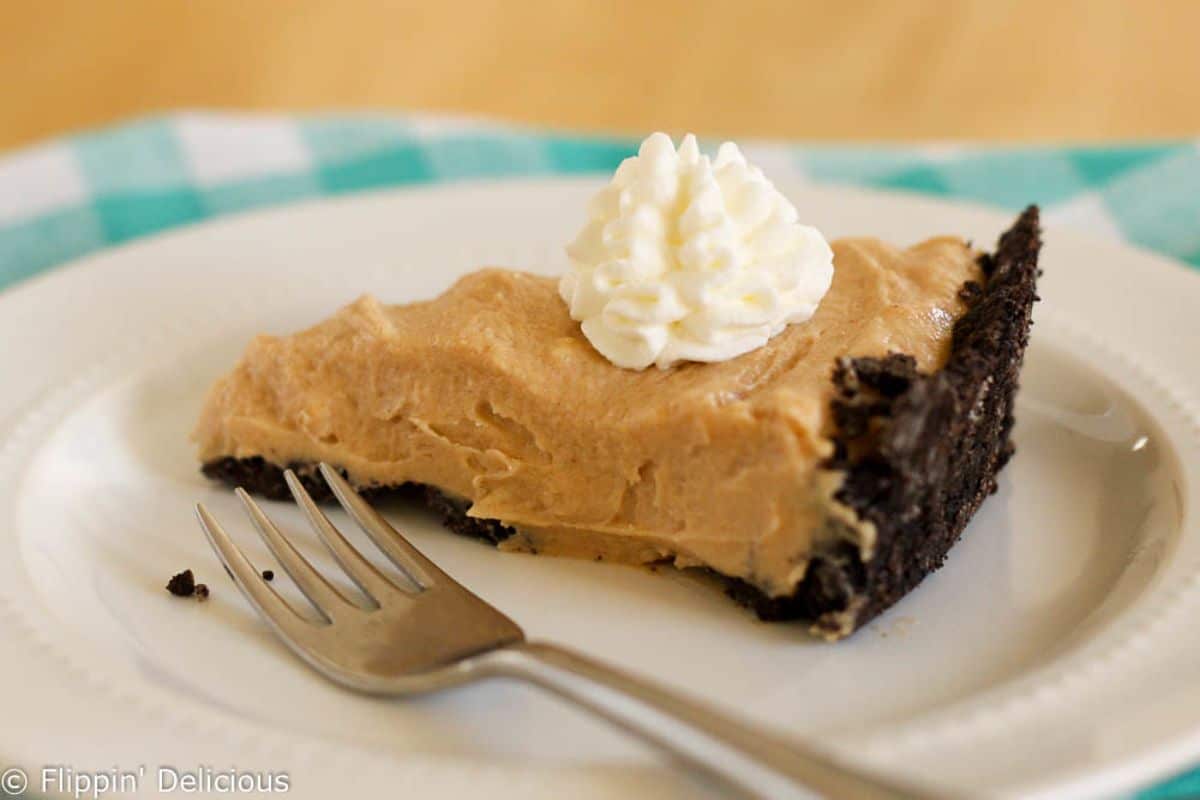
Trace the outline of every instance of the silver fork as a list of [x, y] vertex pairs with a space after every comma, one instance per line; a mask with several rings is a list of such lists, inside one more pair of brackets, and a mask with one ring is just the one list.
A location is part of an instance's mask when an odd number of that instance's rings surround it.
[[368, 608], [351, 601], [325, 579], [293, 545], [242, 488], [236, 491], [262, 539], [321, 616], [316, 622], [300, 615], [270, 586], [202, 504], [196, 510], [206, 536], [238, 588], [280, 638], [308, 664], [338, 684], [369, 693], [404, 696], [446, 689], [480, 679], [496, 677], [524, 680], [586, 708], [729, 787], [756, 796], [773, 798], [799, 794], [802, 786], [828, 796], [870, 799], [933, 798], [931, 793], [846, 765], [831, 755], [750, 726], [695, 700], [587, 657], [548, 643], [527, 641], [520, 626], [454, 580], [408, 542], [328, 465], [320, 464], [320, 472], [343, 508], [412, 584], [404, 587], [379, 571], [333, 525], [290, 470], [285, 475], [289, 490], [341, 567], [371, 602]]

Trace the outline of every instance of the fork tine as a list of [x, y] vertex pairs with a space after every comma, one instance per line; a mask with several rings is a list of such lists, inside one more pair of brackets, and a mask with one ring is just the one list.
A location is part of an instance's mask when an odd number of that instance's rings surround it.
[[328, 519], [317, 505], [293, 471], [285, 470], [284, 476], [293, 497], [304, 511], [312, 526], [333, 555], [343, 570], [368, 597], [377, 604], [383, 599], [403, 590], [383, 574], [354, 547]]
[[458, 585], [435, 564], [422, 554], [385, 520], [329, 465], [323, 462], [319, 466], [321, 473], [341, 505], [355, 520], [385, 555], [416, 584], [422, 588], [429, 588], [439, 580]]
[[261, 537], [285, 570], [320, 614], [331, 622], [337, 612], [353, 607], [352, 603], [333, 587], [290, 542], [249, 495], [240, 486], [235, 492], [251, 518]]
[[304, 639], [312, 631], [313, 624], [298, 615], [265, 581], [239, 548], [202, 504], [196, 504], [196, 510], [198, 519], [207, 539], [236, 585], [248, 601], [269, 624], [285, 639]]

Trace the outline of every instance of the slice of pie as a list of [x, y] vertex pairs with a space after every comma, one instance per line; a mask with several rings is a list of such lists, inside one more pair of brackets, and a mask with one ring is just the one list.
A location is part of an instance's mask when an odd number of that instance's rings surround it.
[[844, 637], [901, 598], [941, 563], [1012, 454], [1013, 401], [1033, 307], [1040, 244], [1037, 209], [1030, 207], [1002, 237], [994, 254], [982, 255], [957, 238], [936, 238], [903, 250], [870, 238], [835, 241], [833, 283], [811, 319], [789, 326], [762, 347], [727, 360], [637, 371], [614, 366], [592, 347], [568, 312], [553, 279], [496, 268], [473, 273], [430, 302], [388, 306], [366, 296], [314, 327], [291, 336], [258, 336], [233, 370], [213, 387], [194, 435], [205, 474], [271, 497], [287, 497], [282, 470], [294, 468], [314, 494], [326, 491], [313, 466], [321, 460], [338, 466], [356, 486], [378, 492], [409, 487], [445, 517], [447, 527], [508, 549], [636, 564], [659, 562], [710, 570], [726, 579], [731, 595], [768, 620], [803, 618], [828, 639]]

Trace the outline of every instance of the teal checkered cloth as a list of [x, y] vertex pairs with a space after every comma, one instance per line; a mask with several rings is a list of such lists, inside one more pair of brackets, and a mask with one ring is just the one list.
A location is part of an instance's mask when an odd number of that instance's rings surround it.
[[[633, 139], [568, 136], [446, 118], [374, 116], [290, 117], [193, 113], [145, 120], [44, 144], [0, 159], [0, 288], [94, 250], [173, 227], [251, 208], [382, 187], [478, 178], [608, 172], [637, 148]], [[1200, 146], [1194, 141], [1116, 147], [836, 147], [752, 142], [746, 153], [776, 179], [837, 183], [912, 191], [1015, 210], [1033, 201], [1043, 205], [1048, 220], [1140, 244], [1200, 267]]]
[[[383, 187], [483, 178], [611, 172], [639, 143], [633, 139], [570, 136], [441, 117], [349, 116], [292, 117], [193, 113], [148, 119], [37, 146], [0, 159], [0, 289], [89, 252], [174, 227], [252, 208]], [[826, 182], [909, 191], [984, 204], [1013, 211], [1037, 201], [1047, 221], [1076, 227], [1092, 235], [1134, 242], [1200, 268], [1200, 142], [1166, 142], [1114, 147], [838, 147], [753, 142], [744, 148], [748, 157], [778, 181]], [[1200, 797], [1199, 770], [1140, 794], [1142, 800]]]

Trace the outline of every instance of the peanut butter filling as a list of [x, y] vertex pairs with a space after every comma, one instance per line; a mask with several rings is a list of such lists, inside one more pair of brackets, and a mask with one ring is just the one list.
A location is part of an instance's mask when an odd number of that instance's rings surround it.
[[908, 353], [927, 371], [939, 369], [948, 355], [954, 321], [966, 310], [957, 294], [966, 280], [981, 280], [975, 253], [959, 239], [937, 238], [904, 250], [867, 238], [834, 242], [834, 283], [811, 320], [791, 326], [762, 348], [725, 362], [633, 371], [615, 367], [591, 348], [559, 297], [554, 279], [492, 268], [472, 273], [432, 301], [391, 307], [365, 296], [315, 327], [287, 337], [257, 336], [233, 371], [214, 385], [194, 434], [201, 461], [259, 456], [280, 465], [324, 460], [341, 467], [360, 485], [428, 484], [471, 502], [470, 515], [500, 520], [520, 530], [504, 546], [558, 554], [636, 563], [669, 559], [682, 566], [702, 565], [750, 582], [772, 596], [790, 593], [802, 578], [812, 549], [830, 517], [846, 514], [828, 499], [835, 482], [819, 466], [830, 453], [832, 370], [837, 357]]

